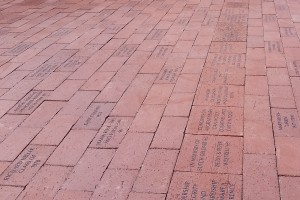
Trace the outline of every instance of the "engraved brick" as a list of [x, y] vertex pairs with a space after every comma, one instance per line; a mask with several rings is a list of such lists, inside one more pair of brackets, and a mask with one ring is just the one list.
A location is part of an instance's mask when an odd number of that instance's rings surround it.
[[238, 174], [242, 174], [243, 143], [242, 138], [236, 137], [212, 136], [202, 135], [204, 136], [196, 135], [192, 135], [186, 134], [178, 159], [176, 166], [176, 170], [181, 171], [203, 172], [214, 173], [223, 173]]
[[241, 199], [242, 191], [242, 177], [238, 175], [218, 174], [197, 173], [189, 172], [175, 172], [173, 177], [167, 197], [167, 200], [176, 200], [183, 199], [188, 197], [203, 198], [209, 197], [213, 199], [218, 199], [222, 198], [227, 199], [234, 198]]
[[0, 183], [4, 185], [24, 186], [27, 185], [32, 178], [37, 172], [51, 154], [53, 152], [55, 148], [51, 146], [41, 146], [29, 145], [17, 158], [3, 173], [0, 177]]
[[109, 117], [105, 122], [99, 131], [90, 145], [90, 147], [97, 148], [118, 148], [125, 135], [131, 124], [133, 120], [133, 118], [127, 117]]

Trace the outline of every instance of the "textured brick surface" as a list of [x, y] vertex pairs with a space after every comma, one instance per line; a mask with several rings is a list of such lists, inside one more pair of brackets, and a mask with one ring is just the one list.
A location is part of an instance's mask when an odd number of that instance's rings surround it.
[[133, 200], [242, 199], [248, 200], [257, 199], [271, 200], [284, 199], [298, 199], [300, 169], [299, 154], [300, 124], [299, 120], [300, 98], [300, 28], [299, 1], [262, 1], [158, 0], [134, 1], [130, 0], [96, 1], [9, 0], [0, 2], [0, 199], [10, 200], [35, 199], [56, 200], [125, 199]]

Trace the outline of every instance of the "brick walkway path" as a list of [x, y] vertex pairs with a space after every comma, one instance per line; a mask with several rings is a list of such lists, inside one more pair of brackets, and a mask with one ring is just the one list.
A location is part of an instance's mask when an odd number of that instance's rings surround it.
[[294, 0], [185, 0], [143, 0], [139, 1], [119, 0], [115, 1], [95, 0], [38, 1], [34, 0], [1, 0], [0, 5], [0, 200], [18, 199], [35, 200], [107, 200], [111, 199], [148, 200], [221, 200], [225, 199], [264, 200], [296, 200], [300, 198], [300, 128], [298, 112], [300, 107], [300, 0]]

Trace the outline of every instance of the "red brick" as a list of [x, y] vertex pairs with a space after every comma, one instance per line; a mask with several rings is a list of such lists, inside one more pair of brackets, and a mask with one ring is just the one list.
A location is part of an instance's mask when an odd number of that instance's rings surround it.
[[166, 105], [168, 101], [174, 87], [174, 85], [172, 84], [153, 84], [149, 92], [148, 93], [146, 98], [143, 103], [146, 104], [152, 104], [156, 105], [161, 104]]
[[134, 182], [137, 176], [138, 171], [136, 170], [116, 170], [108, 169], [104, 174], [99, 184], [96, 188], [91, 199], [92, 200], [104, 200], [111, 199], [126, 200]]
[[77, 120], [79, 116], [65, 115], [56, 115], [43, 129], [34, 139], [32, 142], [34, 144], [54, 145], [58, 145], [63, 139], [67, 134], [73, 125]]
[[209, 197], [212, 199], [219, 199], [221, 198], [228, 199], [232, 198], [241, 199], [242, 193], [242, 177], [238, 175], [222, 174], [195, 173], [191, 172], [175, 172], [173, 177], [167, 197], [167, 200], [176, 200], [183, 199], [188, 197], [203, 198]]
[[221, 173], [242, 174], [242, 156], [243, 142], [242, 138], [235, 137], [213, 136], [198, 136], [186, 134], [179, 156], [176, 166], [176, 170], [181, 171], [207, 172], [212, 173]]
[[292, 86], [294, 97], [299, 97], [300, 95], [300, 86], [299, 88], [300, 82], [300, 78], [296, 77], [290, 77], [290, 81], [291, 79]]
[[269, 85], [291, 85], [290, 80], [288, 72], [286, 68], [267, 68], [267, 72], [268, 80]]
[[46, 165], [41, 169], [26, 187], [24, 191], [20, 194], [19, 199], [29, 200], [36, 199], [53, 199], [55, 195], [58, 191], [60, 187], [71, 172], [72, 168], [67, 167], [55, 166], [48, 166]]
[[209, 50], [209, 46], [205, 46], [195, 45], [197, 46], [192, 46], [192, 47], [188, 55], [188, 58], [199, 59], [205, 59], [207, 56]]
[[84, 191], [68, 190], [59, 190], [54, 199], [55, 200], [75, 200], [73, 199], [80, 200], [89, 200], [92, 194], [92, 192]]
[[77, 91], [75, 94], [68, 102], [59, 113], [59, 114], [64, 115], [72, 115], [81, 116], [90, 104], [95, 98], [98, 94], [98, 92], [94, 91]]
[[12, 162], [0, 162], [0, 174], [2, 174], [8, 167], [11, 163]]
[[243, 135], [243, 111], [241, 108], [233, 107], [221, 107], [199, 106], [194, 106], [192, 109], [188, 124], [186, 131], [187, 133], [198, 134], [226, 135], [232, 135], [239, 136]]
[[105, 34], [103, 33], [99, 35], [90, 42], [90, 44], [105, 44], [110, 40], [113, 38], [114, 34], [106, 33]]
[[195, 41], [178, 41], [173, 50], [173, 52], [182, 52], [189, 53], [191, 49], [194, 42]]
[[300, 178], [298, 177], [289, 177], [281, 176], [283, 177], [279, 177], [280, 191], [280, 195], [282, 199], [296, 199], [299, 197], [300, 193]]
[[276, 137], [275, 140], [276, 151], [277, 159], [277, 163], [278, 173], [279, 175], [294, 176], [299, 176], [300, 172], [299, 164], [300, 165], [299, 159], [299, 155], [298, 151], [300, 147], [300, 140], [299, 138], [291, 137]]
[[264, 46], [264, 40], [263, 36], [247, 36], [247, 47], [250, 48], [263, 48]]
[[264, 28], [259, 26], [257, 27], [248, 27], [248, 35], [251, 36], [263, 36], [264, 34], [263, 29]]
[[181, 74], [178, 79], [177, 81], [174, 89], [173, 92], [195, 92], [200, 78], [200, 76], [196, 74]]
[[245, 94], [248, 95], [262, 95], [267, 96], [269, 95], [268, 86], [268, 80], [266, 76], [246, 76], [245, 90]]
[[68, 72], [54, 72], [47, 77], [47, 78], [37, 85], [34, 89], [37, 90], [54, 90], [71, 74]]
[[128, 200], [141, 200], [139, 199], [148, 200], [165, 200], [166, 196], [165, 194], [161, 194], [145, 193], [139, 193], [131, 192], [129, 195]]
[[113, 157], [115, 152], [115, 150], [107, 149], [88, 149], [79, 161], [77, 165], [76, 165], [68, 179], [62, 187], [63, 189], [74, 190], [94, 191], [95, 188], [107, 167], [109, 163]]
[[12, 100], [19, 100], [23, 98], [28, 92], [36, 86], [39, 82], [38, 80], [28, 80], [24, 79], [21, 81], [12, 88], [1, 97], [1, 99]]
[[68, 134], [56, 149], [48, 160], [46, 164], [53, 165], [71, 166], [75, 166], [76, 164], [83, 154], [94, 137], [96, 133], [96, 131], [86, 130], [73, 130], [68, 133]]
[[291, 86], [271, 86], [269, 87], [269, 91], [270, 97], [271, 107], [284, 108], [296, 108], [295, 103]]
[[97, 102], [116, 102], [120, 99], [122, 95], [135, 77], [139, 70], [140, 70], [141, 66], [137, 65], [124, 65], [116, 74], [112, 79], [101, 92], [98, 97], [94, 100]]
[[10, 200], [15, 200], [19, 195], [22, 192], [23, 188], [23, 187], [6, 186], [0, 186], [0, 197], [1, 199]]
[[64, 102], [54, 101], [45, 101], [20, 125], [23, 127], [34, 127], [41, 128], [48, 124], [49, 122], [57, 112], [59, 112], [63, 106], [64, 104]]
[[161, 59], [149, 58], [143, 66], [140, 72], [141, 73], [159, 73], [164, 65], [166, 61]]
[[267, 96], [261, 96], [249, 95], [245, 95], [244, 115], [244, 120], [249, 121], [271, 121], [270, 110], [270, 106], [269, 97]]
[[19, 127], [21, 128], [18, 128], [3, 141], [0, 145], [0, 160], [3, 161], [13, 161], [20, 153], [30, 142], [38, 133], [41, 130], [38, 128], [25, 128]]
[[164, 36], [160, 42], [159, 45], [176, 45], [177, 42], [179, 38], [179, 35], [174, 35], [168, 34]]
[[192, 73], [201, 74], [205, 61], [204, 59], [186, 59], [186, 61], [183, 68], [181, 73]]
[[126, 44], [140, 44], [144, 41], [146, 36], [148, 35], [145, 34], [134, 34], [132, 35], [127, 39]]
[[106, 86], [115, 74], [115, 72], [106, 72], [98, 71], [92, 75], [88, 80], [81, 88], [81, 90], [96, 90], [101, 91]]
[[120, 144], [128, 130], [133, 120], [133, 118], [129, 117], [109, 117], [105, 122], [99, 131], [90, 145], [90, 147], [97, 148], [118, 148]]
[[197, 105], [204, 105], [225, 106], [236, 106], [243, 107], [244, 101], [243, 102], [244, 92], [244, 88], [243, 86], [223, 85], [214, 85], [202, 84], [198, 90], [196, 95], [194, 104]]
[[246, 120], [244, 123], [244, 151], [245, 153], [254, 154], [275, 154], [275, 150], [273, 134], [272, 125], [270, 121], [250, 121]]
[[66, 101], [70, 100], [70, 99], [84, 83], [86, 81], [82, 80], [65, 80], [63, 83], [50, 94], [49, 97], [46, 98], [49, 100], [62, 101]]
[[135, 116], [144, 100], [146, 96], [156, 77], [155, 75], [149, 74], [138, 74], [129, 87], [118, 102], [114, 108], [111, 114], [113, 116]]
[[[75, 55], [73, 56], [57, 68], [56, 71], [67, 72], [73, 72], [77, 70], [79, 68], [87, 61], [89, 57], [85, 56], [76, 56], [81, 54], [83, 54], [79, 52]], [[85, 53], [88, 54], [88, 53], [89, 52]]]
[[155, 132], [157, 128], [161, 118], [163, 112], [165, 107], [164, 105], [143, 105], [140, 109], [135, 118], [130, 128], [130, 131], [133, 132]]
[[[212, 42], [211, 46], [210, 47], [209, 52], [222, 53], [246, 53], [246, 42]], [[248, 28], [250, 28], [249, 26]]]
[[136, 192], [155, 193], [167, 193], [168, 189], [172, 175], [175, 162], [177, 158], [178, 151], [174, 150], [156, 150], [152, 149], [154, 150], [149, 150], [141, 169], [135, 182], [132, 190]]
[[266, 66], [269, 67], [284, 67], [286, 66], [286, 62], [285, 57], [283, 53], [283, 47], [281, 42], [279, 41], [267, 41], [269, 42], [265, 42], [266, 58]]
[[1, 142], [15, 130], [26, 118], [28, 116], [24, 115], [4, 115], [0, 120], [0, 142]]
[[110, 57], [100, 68], [98, 71], [109, 72], [117, 72], [124, 64], [128, 58], [126, 57]]
[[70, 79], [88, 79], [94, 72], [98, 70], [101, 65], [112, 55], [114, 51], [110, 50], [99, 50], [97, 53], [93, 54], [93, 56], [88, 59], [79, 69], [70, 76]]
[[118, 49], [125, 43], [126, 39], [111, 39], [109, 42], [104, 45], [102, 49], [107, 50], [116, 50]]
[[16, 104], [9, 112], [9, 113], [14, 114], [30, 114], [43, 103], [45, 99], [49, 96], [50, 92], [48, 91], [31, 91]]
[[154, 40], [144, 40], [139, 46], [137, 50], [144, 51], [153, 51], [157, 46], [159, 42], [160, 41]]
[[95, 28], [93, 29], [91, 29], [80, 37], [71, 43], [66, 47], [64, 48], [67, 49], [80, 49], [86, 45], [94, 38], [99, 35], [102, 31], [101, 29]]
[[296, 109], [280, 109], [272, 108], [272, 118], [274, 134], [275, 136], [279, 136], [296, 137], [300, 137], [299, 130], [300, 132], [299, 118]]
[[[278, 180], [276, 168], [276, 159], [274, 155], [270, 155], [248, 154], [244, 154], [243, 177], [243, 199], [257, 199], [257, 198], [269, 200], [280, 200], [279, 191]], [[268, 170], [262, 170], [266, 168]]]
[[201, 77], [200, 81], [204, 83], [210, 84], [237, 85], [244, 85], [245, 83], [245, 68], [231, 68], [233, 67], [227, 68], [219, 68], [205, 67], [201, 76]]
[[0, 81], [0, 88], [11, 88], [15, 86], [13, 85], [15, 85], [30, 73], [27, 71], [13, 71], [13, 72], [6, 76], [2, 79]]
[[63, 49], [68, 45], [64, 44], [58, 44], [54, 43], [56, 44], [52, 44], [46, 48], [37, 55], [42, 56], [52, 56], [59, 52], [59, 51]]
[[173, 93], [170, 98], [164, 113], [164, 116], [189, 116], [190, 111], [192, 106], [192, 104], [194, 97], [194, 93]]
[[110, 103], [92, 103], [81, 117], [74, 126], [73, 129], [92, 130], [99, 130], [106, 118], [108, 116], [115, 105], [116, 104]]
[[187, 123], [187, 118], [179, 117], [163, 117], [155, 134], [153, 141], [151, 145], [151, 148], [175, 149], [180, 149], [181, 144], [183, 139], [184, 133], [185, 128]]
[[0, 184], [2, 185], [25, 186], [29, 183], [32, 178], [38, 171], [44, 163], [54, 150], [55, 148], [51, 146], [28, 145], [26, 149], [24, 149], [21, 153], [11, 165], [4, 171], [0, 177]]
[[128, 133], [123, 140], [118, 149], [115, 156], [114, 157], [109, 166], [109, 168], [124, 169], [140, 169], [141, 166], [145, 157], [153, 137], [153, 133]]
[[246, 66], [246, 74], [249, 75], [266, 75], [266, 66], [265, 61], [266, 57], [265, 52], [263, 48], [247, 48], [246, 61], [245, 68]]
[[217, 68], [226, 67], [241, 68], [245, 67], [245, 55], [240, 53], [238, 54], [232, 54], [214, 53], [209, 53], [205, 64], [206, 67], [212, 67]]

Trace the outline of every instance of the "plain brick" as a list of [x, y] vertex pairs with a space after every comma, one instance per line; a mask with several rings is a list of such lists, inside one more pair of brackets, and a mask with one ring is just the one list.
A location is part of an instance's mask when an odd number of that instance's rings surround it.
[[127, 200], [127, 197], [133, 185], [138, 173], [138, 170], [126, 170], [118, 169], [120, 170], [114, 169], [108, 169], [104, 174], [99, 184], [96, 188], [91, 199], [92, 200], [105, 200], [110, 199]]
[[163, 117], [157, 130], [154, 137], [153, 141], [151, 145], [151, 148], [176, 149], [179, 149], [183, 140], [184, 132], [187, 122], [187, 118], [179, 117]]
[[75, 166], [81, 157], [96, 134], [96, 131], [78, 130], [73, 130], [69, 132], [69, 133], [60, 144], [56, 149], [51, 156], [47, 161], [47, 164], [51, 165], [70, 166]]
[[177, 157], [178, 151], [176, 150], [156, 150], [152, 149], [154, 150], [149, 150], [142, 167], [135, 182], [132, 190], [136, 192], [155, 193], [166, 193], [168, 189]]
[[51, 166], [44, 166], [36, 175], [32, 180], [26, 187], [26, 189], [22, 192], [18, 198], [19, 199], [29, 200], [36, 199], [49, 199], [53, 198], [70, 173], [72, 169], [71, 167]]
[[268, 155], [248, 154], [244, 155], [243, 178], [243, 199], [252, 199], [254, 198], [275, 200], [280, 198], [279, 193], [279, 189], [277, 173], [276, 166], [276, 160], [275, 155]]
[[114, 157], [109, 166], [109, 168], [122, 169], [139, 169], [141, 166], [145, 157], [153, 137], [153, 133], [128, 133], [123, 140], [118, 149]]
[[135, 116], [144, 100], [146, 96], [156, 77], [155, 75], [149, 74], [140, 74], [136, 76], [136, 77], [116, 105], [113, 110], [111, 114], [113, 116]]
[[140, 109], [135, 118], [131, 126], [129, 131], [134, 132], [155, 132], [157, 128], [161, 118], [162, 114], [164, 110], [165, 106], [161, 105], [143, 105]]
[[78, 163], [73, 170], [71, 174], [67, 180], [62, 187], [63, 189], [74, 190], [94, 191], [95, 188], [98, 184], [103, 174], [109, 163], [113, 157], [115, 152], [115, 150], [109, 149], [88, 149], [79, 161]]

